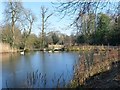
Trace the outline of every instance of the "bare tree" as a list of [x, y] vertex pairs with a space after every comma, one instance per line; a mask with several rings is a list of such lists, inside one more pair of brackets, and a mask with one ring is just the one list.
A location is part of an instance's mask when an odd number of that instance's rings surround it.
[[44, 33], [45, 27], [45, 25], [47, 21], [53, 14], [53, 13], [47, 15], [48, 11], [48, 9], [43, 6], [42, 5], [41, 10], [42, 22], [41, 31], [42, 29], [42, 47], [43, 49], [45, 44], [44, 39], [44, 35], [45, 31]]
[[[78, 29], [80, 33], [81, 33], [83, 29], [82, 30], [84, 23], [85, 25], [84, 21], [85, 19], [86, 25], [86, 30], [88, 33], [89, 31], [87, 31], [88, 30], [89, 30], [89, 24], [86, 23], [90, 23], [90, 17], [91, 19], [90, 15], [93, 14], [94, 16], [94, 23], [95, 21], [94, 27], [94, 31], [96, 31], [97, 21], [97, 16], [98, 10], [100, 13], [100, 11], [105, 9], [105, 8], [108, 4], [112, 4], [114, 3], [110, 3], [109, 0], [104, 1], [102, 2], [99, 0], [95, 2], [87, 1], [89, 2], [85, 1], [87, 2], [80, 0], [67, 0], [63, 2], [62, 2], [59, 0], [59, 3], [56, 8], [57, 8], [58, 12], [60, 12], [61, 15], [61, 12], [63, 16], [61, 17], [63, 18], [67, 15], [75, 17], [73, 23], [70, 24], [70, 26], [74, 26], [77, 27], [77, 31]], [[85, 17], [86, 16], [88, 17]]]
[[22, 26], [22, 30], [24, 30], [23, 34], [24, 32], [24, 37], [23, 35], [24, 39], [24, 51], [26, 48], [26, 42], [31, 33], [32, 28], [34, 23], [36, 19], [36, 18], [33, 14], [31, 10], [28, 10], [24, 9], [23, 12], [23, 19], [21, 21]]
[[4, 12], [5, 16], [5, 20], [7, 23], [11, 23], [12, 30], [11, 28], [12, 36], [12, 47], [14, 47], [14, 46], [15, 42], [14, 44], [15, 37], [14, 33], [15, 35], [15, 25], [20, 18], [20, 14], [23, 7], [22, 8], [22, 3], [17, 1], [16, 3], [15, 1], [13, 2], [10, 0], [4, 4], [6, 5], [5, 8]]
[[[115, 9], [116, 6], [117, 5], [113, 2], [108, 1], [110, 0], [103, 1], [99, 0], [95, 2], [88, 1], [78, 0], [69, 0], [63, 1], [65, 2], [59, 0], [59, 5], [58, 3], [56, 7], [58, 12], [62, 15], [63, 15], [62, 18], [65, 18], [63, 17], [68, 16], [74, 18], [73, 22], [69, 25], [71, 26], [75, 28], [76, 28], [77, 34], [78, 35], [82, 34], [84, 35], [86, 40], [87, 40], [87, 43], [89, 43], [89, 38], [91, 33], [94, 34], [94, 38], [96, 37], [97, 25], [98, 25], [97, 21], [98, 23], [98, 13], [102, 12], [105, 13], [110, 14], [108, 15], [115, 13], [115, 11], [118, 9]], [[94, 39], [94, 43], [95, 42], [96, 42], [95, 40], [97, 39]], [[114, 11], [112, 11], [113, 9], [114, 9]]]
[[64, 2], [60, 2], [60, 4], [57, 8], [60, 13], [63, 13], [63, 17], [67, 15], [75, 15], [75, 17], [76, 17], [74, 21], [71, 25], [76, 24], [74, 25], [79, 25], [77, 23], [81, 18], [82, 20], [82, 16], [86, 15], [84, 14], [89, 14], [91, 12], [96, 12], [97, 9], [95, 8], [98, 7], [99, 3], [100, 2], [83, 2], [80, 0], [69, 0], [65, 2], [63, 3]]

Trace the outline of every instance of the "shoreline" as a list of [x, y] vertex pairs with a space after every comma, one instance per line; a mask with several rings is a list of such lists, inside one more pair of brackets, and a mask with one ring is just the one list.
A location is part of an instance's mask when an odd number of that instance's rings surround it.
[[[105, 46], [101, 45], [103, 46], [97, 45], [81, 45], [79, 46], [69, 46], [64, 48], [64, 50], [56, 50], [59, 51], [81, 51], [79, 52], [84, 51], [89, 51], [94, 50], [95, 52], [98, 51], [106, 51], [110, 50], [108, 51], [115, 50], [119, 51], [120, 50], [120, 46]], [[6, 48], [8, 49], [2, 48], [5, 46], [2, 46], [1, 51], [0, 49], [0, 54], [9, 53], [14, 53], [23, 51], [23, 49], [15, 49], [17, 48], [12, 49], [11, 47]], [[27, 52], [32, 51], [54, 51], [48, 48], [40, 49], [28, 49], [30, 48], [26, 49], [26, 51], [29, 51]], [[44, 50], [44, 49], [45, 49], [46, 50]]]

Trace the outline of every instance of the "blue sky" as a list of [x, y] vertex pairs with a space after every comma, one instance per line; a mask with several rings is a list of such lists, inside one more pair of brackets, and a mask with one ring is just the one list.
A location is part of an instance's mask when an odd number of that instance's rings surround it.
[[[62, 17], [59, 12], [59, 14], [53, 10], [56, 10], [53, 8], [53, 4], [50, 2], [23, 2], [23, 6], [28, 9], [31, 9], [33, 13], [37, 18], [36, 22], [34, 24], [32, 31], [32, 33], [36, 33], [34, 34], [39, 35], [40, 31], [39, 27], [41, 26], [41, 17], [40, 10], [41, 6], [44, 6], [50, 10], [48, 10], [48, 14], [49, 14], [53, 12], [54, 13], [48, 20], [48, 29], [47, 27], [46, 32], [53, 31], [53, 30], [58, 31], [59, 31], [68, 35], [70, 35], [72, 31], [72, 30], [68, 28], [67, 29], [68, 25], [73, 21], [69, 19], [71, 18], [66, 17], [62, 19], [60, 18]], [[4, 4], [2, 3], [0, 3], [0, 7], [3, 9], [0, 9], [0, 21], [2, 21], [4, 16], [2, 13], [4, 10]]]

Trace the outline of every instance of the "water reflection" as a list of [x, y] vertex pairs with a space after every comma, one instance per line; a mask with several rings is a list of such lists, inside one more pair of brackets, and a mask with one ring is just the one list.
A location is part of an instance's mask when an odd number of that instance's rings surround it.
[[51, 82], [54, 76], [58, 77], [63, 73], [67, 81], [71, 79], [73, 74], [73, 67], [78, 59], [78, 54], [74, 52], [68, 52], [70, 53], [64, 52], [55, 53], [41, 52], [32, 52], [28, 53], [24, 54], [26, 55], [21, 55], [18, 53], [10, 54], [6, 54], [2, 55], [2, 87], [6, 87], [6, 81], [7, 79], [8, 86], [11, 87], [24, 87], [26, 78], [28, 72], [32, 72], [38, 70], [44, 75], [45, 74], [46, 74], [47, 82], [48, 82], [47, 87], [51, 87]]

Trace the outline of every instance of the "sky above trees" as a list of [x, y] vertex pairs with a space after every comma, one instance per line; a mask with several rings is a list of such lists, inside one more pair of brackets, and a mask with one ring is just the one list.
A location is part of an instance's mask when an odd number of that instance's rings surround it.
[[[49, 19], [47, 25], [47, 29], [44, 31], [49, 32], [54, 30], [55, 31], [59, 31], [65, 34], [69, 35], [73, 32], [72, 31], [69, 27], [68, 29], [68, 25], [73, 21], [71, 20], [66, 15], [66, 17], [61, 19], [61, 15], [56, 12], [54, 7], [52, 6], [54, 6], [51, 2], [47, 1], [49, 2], [22, 2], [24, 7], [28, 9], [31, 9], [33, 13], [36, 17], [37, 19], [33, 26], [32, 33], [36, 33], [34, 34], [39, 35], [40, 31], [41, 32], [40, 28], [41, 26], [41, 13], [40, 9], [42, 5], [43, 6], [49, 9], [48, 12], [49, 13], [53, 13], [53, 14]], [[3, 9], [0, 9], [0, 21], [3, 21], [1, 22], [0, 23], [4, 22], [3, 20], [4, 14], [3, 16], [4, 9], [5, 7], [3, 1], [1, 4], [0, 2], [0, 7]]]

